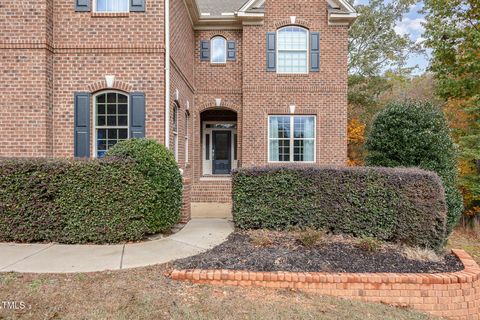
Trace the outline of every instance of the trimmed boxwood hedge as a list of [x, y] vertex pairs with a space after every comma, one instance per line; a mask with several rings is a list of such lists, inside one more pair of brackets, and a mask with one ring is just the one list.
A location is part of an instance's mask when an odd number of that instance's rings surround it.
[[[163, 146], [153, 142], [143, 142], [139, 140], [128, 144], [140, 145], [149, 144], [151, 149], [144, 150], [143, 157], [159, 158], [152, 171], [162, 174], [161, 170], [167, 170], [163, 179], [150, 176], [140, 155], [139, 160], [128, 156], [111, 156], [105, 159], [85, 161], [81, 160], [44, 159], [0, 159], [0, 241], [31, 242], [90, 243], [111, 243], [141, 240], [147, 235], [169, 229], [178, 221], [180, 215], [181, 189], [181, 179], [178, 167], [171, 168], [168, 153]], [[163, 193], [169, 180], [173, 186], [167, 194], [171, 201], [165, 209], [159, 208], [167, 202]], [[161, 157], [147, 156], [160, 153]]]
[[436, 174], [418, 169], [359, 168], [327, 167], [263, 167], [239, 169], [233, 173], [233, 214], [235, 226], [242, 229], [262, 229], [287, 230], [291, 228], [311, 228], [324, 229], [332, 232], [357, 236], [370, 236], [383, 240], [436, 249], [443, 247], [446, 234], [447, 211], [442, 183]]

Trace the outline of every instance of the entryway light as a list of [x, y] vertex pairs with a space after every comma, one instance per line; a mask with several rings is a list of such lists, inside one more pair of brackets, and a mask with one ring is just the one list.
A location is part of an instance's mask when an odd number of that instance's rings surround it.
[[176, 89], [175, 94], [175, 100], [178, 101], [179, 101], [179, 91], [180, 90]]
[[216, 98], [215, 101], [215, 105], [216, 107], [220, 107], [221, 105], [222, 99], [220, 98]]
[[107, 87], [110, 88], [112, 88], [114, 84], [115, 80], [115, 76], [113, 75], [106, 75], [105, 78]]
[[289, 106], [290, 114], [294, 114], [295, 112], [296, 106], [295, 105], [291, 105]]

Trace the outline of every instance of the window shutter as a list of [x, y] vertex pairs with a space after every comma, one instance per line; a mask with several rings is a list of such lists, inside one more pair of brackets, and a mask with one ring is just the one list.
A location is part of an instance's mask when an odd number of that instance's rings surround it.
[[320, 70], [320, 33], [318, 32], [311, 32], [310, 37], [310, 71], [313, 72], [319, 72]]
[[74, 157], [81, 158], [90, 158], [90, 93], [75, 93], [74, 98]]
[[130, 0], [130, 12], [144, 12], [145, 10], [145, 1], [147, 0]]
[[74, 0], [75, 6], [75, 11], [78, 12], [87, 12], [91, 11], [90, 5], [91, 1], [92, 0]]
[[237, 57], [236, 48], [236, 41], [227, 41], [227, 60], [230, 61], [236, 61], [236, 55]]
[[276, 33], [274, 32], [269, 32], [271, 33], [267, 33], [267, 71], [276, 71]]
[[145, 94], [140, 92], [130, 94], [130, 138], [145, 138]]
[[210, 61], [210, 41], [208, 41], [202, 40], [200, 44], [200, 60], [203, 61]]

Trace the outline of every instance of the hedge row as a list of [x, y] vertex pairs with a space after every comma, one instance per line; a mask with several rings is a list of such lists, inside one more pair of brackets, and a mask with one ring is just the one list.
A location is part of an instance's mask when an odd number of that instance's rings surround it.
[[[101, 160], [82, 161], [78, 160], [38, 159], [5, 159], [0, 161], [0, 241], [33, 242], [88, 243], [110, 243], [139, 240], [150, 234], [171, 228], [179, 220], [181, 196], [181, 186], [176, 185], [180, 176], [172, 178], [168, 176], [164, 179], [173, 182], [172, 192], [165, 195], [162, 186], [143, 171], [142, 161], [131, 157], [111, 157]], [[163, 202], [158, 200], [169, 196], [170, 205], [162, 208]], [[127, 145], [151, 144], [152, 142], [132, 141]], [[164, 167], [160, 161], [156, 167]]]
[[305, 168], [292, 167], [268, 168], [255, 168], [241, 169], [233, 173], [233, 215], [236, 226], [243, 229], [257, 229], [264, 228], [278, 230], [287, 230], [292, 227], [301, 228], [311, 227], [354, 236], [371, 236], [383, 240], [436, 249], [440, 249], [445, 242], [447, 213], [443, 187], [437, 174], [417, 169], [358, 168], [317, 167]]

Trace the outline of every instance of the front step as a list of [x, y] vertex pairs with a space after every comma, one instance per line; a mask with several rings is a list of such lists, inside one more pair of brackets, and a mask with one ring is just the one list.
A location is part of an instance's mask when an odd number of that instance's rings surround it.
[[231, 204], [232, 187], [231, 178], [225, 178], [223, 179], [203, 179], [193, 184], [191, 194], [191, 202], [202, 203], [222, 203]]
[[227, 203], [209, 203], [201, 202], [203, 203], [196, 202], [191, 203], [191, 212], [192, 218], [213, 218], [232, 219], [232, 208], [231, 204]]

